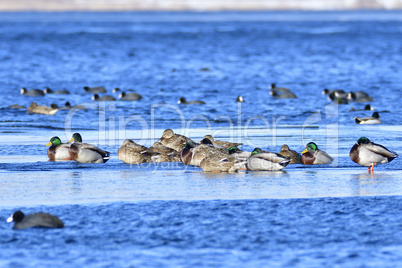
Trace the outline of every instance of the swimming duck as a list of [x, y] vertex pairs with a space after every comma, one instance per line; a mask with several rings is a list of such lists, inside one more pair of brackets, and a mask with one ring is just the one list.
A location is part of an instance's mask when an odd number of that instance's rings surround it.
[[378, 112], [374, 112], [371, 117], [366, 117], [358, 118], [360, 117], [355, 117], [355, 122], [358, 124], [380, 124], [383, 122], [379, 119], [380, 117]]
[[178, 104], [182, 104], [186, 105], [193, 104], [207, 104], [203, 101], [199, 101], [195, 100], [191, 101], [187, 101], [184, 97], [181, 97], [178, 102]]
[[57, 228], [63, 228], [64, 226], [63, 222], [56, 216], [46, 213], [41, 212], [28, 215], [24, 215], [24, 213], [18, 210], [11, 215], [7, 220], [7, 223], [14, 222], [13, 229], [17, 230], [34, 227]]
[[132, 92], [127, 93], [123, 92], [122, 91], [119, 95], [119, 99], [123, 101], [137, 101], [143, 98], [142, 97], [140, 94]]
[[223, 147], [227, 149], [228, 149], [232, 147], [236, 147], [242, 145], [243, 143], [226, 142], [226, 141], [215, 140], [211, 135], [205, 135], [203, 138], [204, 141], [205, 139], [211, 141], [214, 146], [217, 147]]
[[54, 91], [49, 88], [46, 88], [46, 89], [42, 91], [46, 94], [51, 94], [66, 95], [71, 93], [67, 90], [60, 90]]
[[27, 90], [27, 89], [23, 87], [22, 89], [21, 87], [20, 93], [25, 96], [43, 96], [45, 95], [43, 91], [38, 89]]
[[236, 100], [236, 102], [245, 102], [243, 97], [242, 96], [238, 96]]
[[353, 107], [349, 110], [351, 111], [361, 111], [370, 110], [374, 110], [371, 106], [370, 104], [366, 104], [364, 108], [362, 109], [356, 109]]
[[6, 108], [11, 109], [17, 109], [15, 110], [28, 109], [24, 106], [22, 106], [18, 104], [14, 104], [9, 106]]
[[251, 154], [251, 155], [247, 160], [246, 166], [247, 170], [258, 171], [276, 171], [281, 170], [286, 167], [289, 163], [290, 161], [291, 160], [279, 154], [271, 152], [265, 151], [263, 151], [259, 148], [255, 148]]
[[53, 115], [59, 110], [56, 108], [54, 108], [46, 106], [40, 105], [36, 105], [38, 104], [34, 102], [33, 101], [28, 109], [28, 112], [39, 114], [49, 115]]
[[50, 146], [47, 152], [48, 157], [50, 162], [51, 161], [62, 161], [71, 160], [69, 153], [69, 149], [71, 144], [62, 143], [59, 137], [56, 136], [51, 138], [49, 143], [45, 146]]
[[338, 97], [334, 94], [336, 93], [332, 93], [330, 94], [329, 95], [329, 99], [335, 103], [338, 104], [348, 104], [348, 101], [346, 97]]
[[97, 101], [116, 101], [116, 98], [112, 96], [108, 95], [101, 96], [101, 98], [98, 94], [94, 94], [92, 97], [92, 100]]
[[358, 139], [358, 140], [350, 150], [350, 156], [351, 160], [358, 164], [363, 166], [367, 166], [370, 173], [373, 173], [375, 164], [382, 164], [390, 162], [399, 155], [389, 150], [383, 146], [372, 142], [366, 137], [362, 137]]
[[281, 87], [277, 87], [275, 83], [272, 83], [270, 87], [271, 90], [278, 92], [289, 92], [292, 91], [288, 88]]
[[136, 164], [152, 162], [152, 157], [158, 155], [158, 153], [154, 152], [146, 147], [138, 144], [133, 141], [134, 140], [126, 139], [123, 143], [121, 147], [119, 149], [117, 154], [119, 159], [124, 162], [128, 164]]
[[86, 143], [82, 143], [82, 136], [78, 133], [74, 133], [70, 141], [68, 142], [75, 142], [70, 145], [69, 154], [71, 159], [76, 161], [80, 163], [104, 163], [108, 161], [110, 157], [110, 152], [102, 150], [94, 145]]
[[331, 164], [334, 159], [325, 152], [318, 149], [318, 146], [313, 142], [309, 142], [306, 146], [305, 150], [302, 151], [301, 163], [305, 165], [320, 164]]
[[297, 98], [297, 97], [294, 93], [290, 92], [283, 92], [279, 94], [278, 91], [274, 90], [271, 90], [270, 92], [270, 96], [271, 95], [276, 99], [288, 99]]
[[348, 100], [355, 102], [372, 102], [373, 100], [372, 96], [371, 98], [367, 93], [360, 91], [356, 91], [358, 92], [349, 92], [347, 95]]
[[171, 148], [177, 151], [177, 152], [181, 152], [186, 142], [191, 139], [179, 134], [175, 134], [172, 129], [166, 129], [163, 133], [161, 138], [158, 140], [165, 146]]
[[281, 151], [280, 150], [279, 154], [290, 159], [291, 161], [290, 160], [289, 164], [296, 164], [301, 163], [301, 159], [300, 155], [296, 151], [292, 150], [289, 149], [288, 145], [284, 144], [283, 146], [282, 144]]
[[84, 89], [86, 93], [105, 93], [107, 92], [105, 88], [103, 86], [93, 87], [87, 87], [87, 86], [82, 89]]

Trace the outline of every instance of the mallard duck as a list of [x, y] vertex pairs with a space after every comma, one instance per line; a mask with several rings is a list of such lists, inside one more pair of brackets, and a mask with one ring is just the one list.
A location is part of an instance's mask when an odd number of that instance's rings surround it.
[[96, 146], [86, 143], [82, 143], [82, 136], [78, 133], [74, 133], [70, 141], [68, 142], [75, 142], [70, 145], [69, 154], [72, 160], [74, 160], [80, 163], [104, 163], [108, 161], [110, 157], [110, 152], [102, 150]]
[[275, 90], [271, 90], [270, 92], [270, 96], [271, 95], [276, 99], [288, 99], [297, 98], [297, 97], [294, 93], [290, 92], [287, 92], [285, 91], [281, 93], [277, 93], [279, 92]]
[[180, 155], [180, 159], [183, 164], [187, 165], [191, 165], [200, 166], [201, 161], [205, 158], [208, 157], [212, 160], [221, 160], [227, 158], [228, 154], [216, 149], [212, 146], [207, 144], [200, 144], [198, 145], [191, 141], [187, 141]]
[[309, 142], [306, 146], [306, 147], [301, 153], [302, 155], [301, 159], [301, 163], [305, 165], [320, 164], [331, 164], [334, 159], [325, 152], [318, 149], [318, 146], [313, 142]]
[[98, 94], [94, 94], [92, 97], [92, 100], [97, 101], [116, 101], [116, 98], [112, 96], [108, 95], [101, 96], [101, 98]]
[[158, 155], [158, 153], [154, 152], [146, 147], [138, 144], [133, 141], [134, 140], [126, 139], [123, 143], [121, 147], [119, 149], [117, 154], [119, 159], [124, 162], [128, 164], [136, 164], [152, 162], [152, 157]]
[[238, 96], [236, 100], [236, 102], [245, 102], [243, 96]]
[[122, 91], [119, 95], [119, 99], [123, 101], [137, 101], [143, 98], [142, 97], [140, 94], [132, 92], [127, 93], [123, 92]]
[[205, 172], [237, 172], [237, 170], [241, 169], [242, 166], [244, 166], [244, 163], [236, 162], [231, 162], [224, 159], [225, 160], [218, 160], [214, 158], [206, 157], [200, 162], [200, 165], [201, 169]]
[[263, 151], [259, 148], [255, 148], [251, 154], [251, 156], [247, 159], [246, 168], [247, 170], [258, 171], [276, 171], [281, 170], [286, 167], [289, 163], [290, 161], [291, 160], [279, 154], [271, 152]]
[[14, 222], [13, 229], [17, 230], [34, 227], [57, 228], [63, 228], [64, 226], [63, 222], [56, 216], [46, 213], [41, 212], [28, 215], [24, 215], [23, 211], [18, 210], [11, 215], [7, 220], [7, 223]]
[[275, 83], [272, 83], [270, 87], [270, 89], [275, 91], [278, 92], [290, 92], [291, 90], [287, 88], [281, 87], [277, 87]]
[[47, 152], [48, 157], [50, 162], [51, 161], [60, 161], [71, 160], [69, 153], [69, 149], [71, 144], [66, 143], [62, 143], [59, 137], [56, 136], [51, 138], [49, 143], [45, 145], [50, 146]]
[[348, 100], [355, 102], [372, 102], [373, 100], [372, 96], [371, 98], [367, 93], [360, 91], [356, 91], [358, 92], [349, 92], [347, 95]]
[[87, 87], [87, 86], [82, 89], [84, 89], [86, 93], [105, 93], [107, 92], [105, 88], [103, 86], [93, 87]]
[[245, 161], [251, 156], [251, 152], [246, 151], [242, 151], [236, 146], [234, 146], [230, 148], [229, 147], [228, 152], [229, 156], [227, 157], [228, 161], [235, 162], [240, 162]]
[[56, 108], [54, 108], [46, 106], [40, 105], [36, 105], [38, 104], [34, 102], [33, 101], [28, 109], [28, 112], [39, 114], [49, 115], [53, 115], [59, 110]]
[[38, 89], [27, 90], [27, 89], [23, 87], [22, 89], [21, 87], [20, 93], [25, 96], [29, 96], [33, 97], [34, 96], [44, 96], [45, 94], [42, 90]]
[[378, 112], [374, 112], [371, 117], [366, 117], [358, 118], [360, 117], [355, 117], [355, 120], [356, 124], [380, 124], [383, 122], [379, 119], [380, 117]]
[[280, 150], [279, 154], [290, 159], [291, 161], [290, 160], [289, 164], [296, 164], [301, 163], [301, 159], [300, 155], [296, 151], [292, 150], [289, 149], [288, 145], [284, 144], [283, 146], [282, 144], [281, 151]]
[[46, 94], [50, 94], [65, 95], [69, 94], [71, 93], [67, 90], [61, 90], [53, 91], [52, 89], [48, 88], [46, 88], [46, 89], [42, 91]]
[[372, 142], [366, 137], [362, 137], [358, 139], [358, 140], [351, 149], [349, 154], [352, 161], [358, 164], [363, 166], [367, 166], [370, 173], [372, 173], [376, 164], [382, 164], [390, 162], [399, 155], [389, 150], [383, 146]]
[[190, 139], [184, 136], [179, 134], [175, 134], [172, 129], [167, 129], [163, 132], [162, 137], [158, 140], [165, 146], [171, 148], [177, 151], [177, 152], [181, 152], [184, 147], [185, 143]]
[[193, 104], [207, 104], [203, 101], [200, 101], [196, 100], [188, 101], [183, 97], [181, 97], [177, 103], [180, 104], [188, 105]]
[[172, 157], [173, 157], [172, 161], [179, 162], [180, 160], [180, 153], [173, 149], [168, 147], [157, 141], [157, 142], [154, 143], [149, 149], [162, 155], [166, 155]]
[[217, 147], [223, 147], [227, 149], [231, 148], [232, 147], [236, 147], [242, 145], [243, 143], [226, 142], [226, 141], [215, 140], [211, 135], [205, 135], [203, 138], [203, 140], [207, 139], [207, 140], [211, 141], [214, 146]]

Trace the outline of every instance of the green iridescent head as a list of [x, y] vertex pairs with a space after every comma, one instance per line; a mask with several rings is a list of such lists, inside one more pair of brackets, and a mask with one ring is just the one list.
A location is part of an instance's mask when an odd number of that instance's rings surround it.
[[56, 136], [51, 138], [49, 143], [45, 145], [48, 146], [52, 145], [55, 146], [59, 146], [61, 143], [61, 141], [59, 137]]
[[77, 142], [83, 143], [82, 142], [82, 138], [80, 134], [78, 133], [74, 133], [70, 141], [68, 142], [74, 142], [72, 141]]
[[252, 152], [252, 154], [256, 154], [261, 152], [262, 150], [259, 148], [255, 148]]
[[232, 148], [231, 146], [228, 150], [228, 153], [231, 154], [235, 153], [239, 151], [238, 147], [234, 146]]
[[370, 143], [370, 140], [369, 139], [365, 137], [360, 137], [362, 138], [359, 138], [357, 142], [359, 145], [362, 144], [366, 144]]

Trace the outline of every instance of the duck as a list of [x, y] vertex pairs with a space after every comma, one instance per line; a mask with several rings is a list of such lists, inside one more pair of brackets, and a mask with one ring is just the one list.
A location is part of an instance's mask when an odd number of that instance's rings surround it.
[[172, 129], [165, 129], [163, 133], [161, 138], [158, 141], [162, 143], [165, 146], [171, 148], [180, 153], [184, 147], [185, 143], [190, 139], [184, 136], [179, 134], [175, 134]]
[[245, 102], [243, 96], [238, 96], [236, 100], [236, 102]]
[[202, 160], [207, 157], [214, 160], [218, 161], [227, 158], [228, 154], [219, 150], [214, 148], [212, 144], [197, 144], [192, 141], [188, 141], [181, 152], [180, 157], [181, 162], [185, 165], [189, 165], [200, 166]]
[[353, 107], [349, 110], [351, 111], [363, 111], [370, 110], [374, 110], [371, 106], [370, 104], [366, 104], [363, 109], [356, 109]]
[[19, 230], [33, 227], [56, 228], [64, 228], [63, 222], [56, 216], [46, 213], [39, 212], [28, 215], [25, 215], [21, 210], [17, 210], [7, 219], [7, 223], [14, 222], [13, 230]]
[[279, 94], [278, 91], [274, 90], [271, 90], [270, 92], [270, 96], [271, 95], [276, 99], [290, 99], [297, 98], [296, 94], [295, 94], [292, 92], [283, 92]]
[[272, 83], [270, 87], [271, 90], [278, 92], [290, 92], [292, 91], [288, 88], [282, 87], [277, 87], [275, 83]]
[[86, 143], [82, 143], [82, 136], [78, 133], [74, 133], [70, 141], [68, 142], [74, 142], [70, 145], [69, 152], [70, 158], [80, 163], [103, 163], [107, 162], [110, 158], [110, 152], [102, 150], [94, 145]]
[[290, 161], [291, 160], [279, 154], [271, 152], [265, 151], [263, 151], [259, 148], [255, 148], [252, 152], [250, 157], [247, 160], [246, 164], [246, 168], [247, 170], [256, 171], [277, 171], [281, 170], [286, 167], [289, 163]]
[[383, 122], [379, 119], [380, 117], [378, 112], [373, 112], [372, 116], [370, 117], [364, 117], [358, 118], [360, 117], [355, 117], [355, 120], [356, 124], [380, 124]]
[[134, 142], [134, 141], [130, 139], [126, 139], [123, 143], [119, 149], [117, 154], [119, 159], [124, 162], [128, 164], [134, 164], [147, 163], [152, 162], [152, 157], [158, 155], [158, 153], [154, 152], [146, 147], [138, 144]]
[[301, 163], [301, 159], [300, 154], [293, 150], [290, 150], [288, 145], [287, 144], [283, 144], [279, 153], [281, 155], [290, 159], [291, 161], [290, 160], [289, 164], [296, 164]]
[[329, 99], [335, 103], [336, 104], [347, 104], [349, 103], [347, 98], [345, 97], [339, 97], [335, 95], [337, 94], [333, 93], [330, 93], [329, 95]]
[[[225, 141], [216, 140], [211, 136], [213, 135], [205, 135], [203, 138], [204, 141], [207, 142], [207, 140], [211, 141], [212, 144], [216, 147], [223, 147], [227, 149], [231, 148], [232, 147], [236, 147], [244, 144], [242, 143], [227, 142]], [[201, 140], [200, 143], [202, 142]]]
[[20, 93], [25, 96], [44, 96], [45, 94], [42, 90], [38, 89], [27, 90], [27, 89], [23, 87], [22, 89], [21, 87]]
[[86, 86], [83, 88], [86, 93], [105, 93], [108, 91], [102, 86], [94, 87], [90, 87]]
[[372, 102], [373, 100], [372, 96], [371, 98], [367, 93], [360, 91], [356, 91], [358, 92], [350, 92], [347, 94], [347, 98], [349, 101], [356, 102]]
[[325, 152], [321, 150], [319, 150], [317, 145], [313, 142], [309, 142], [306, 146], [306, 148], [301, 152], [302, 156], [301, 159], [301, 163], [305, 165], [328, 164], [332, 163], [334, 159]]
[[231, 172], [229, 173], [237, 172], [243, 165], [244, 167], [244, 163], [238, 162], [231, 162], [224, 159], [220, 160], [208, 157], [206, 157], [200, 162], [200, 166], [204, 173], [205, 172]]
[[173, 157], [173, 159], [175, 162], [179, 162], [180, 160], [180, 153], [173, 149], [168, 147], [157, 141], [149, 148], [149, 149], [162, 155], [167, 155]]
[[362, 166], [368, 167], [369, 174], [374, 172], [374, 166], [377, 164], [382, 164], [391, 162], [394, 159], [398, 157], [397, 153], [391, 151], [382, 145], [372, 142], [366, 137], [361, 137], [353, 146], [350, 151], [349, 155], [352, 161]]
[[18, 104], [15, 104], [11, 105], [5, 108], [9, 109], [13, 109], [18, 110], [27, 109], [26, 107]]
[[181, 97], [177, 103], [180, 104], [186, 105], [195, 104], [207, 104], [203, 101], [200, 101], [196, 100], [188, 101], [183, 97]]
[[66, 95], [70, 94], [71, 93], [67, 90], [61, 90], [53, 91], [52, 89], [48, 88], [46, 88], [46, 89], [42, 91], [46, 94], [51, 94]]
[[36, 102], [32, 102], [28, 109], [27, 108], [28, 112], [32, 113], [48, 115], [54, 115], [59, 109], [46, 106], [41, 105], [37, 105], [37, 103]]
[[72, 160], [70, 157], [69, 153], [69, 149], [71, 144], [66, 143], [62, 143], [59, 137], [55, 136], [50, 139], [49, 143], [46, 144], [46, 146], [50, 146], [47, 152], [48, 157], [50, 162], [51, 161], [61, 161]]
[[228, 149], [228, 151], [229, 156], [227, 158], [228, 161], [235, 162], [243, 162], [247, 160], [251, 155], [251, 152], [245, 151], [240, 150], [237, 146], [234, 146]]
[[92, 100], [97, 101], [116, 101], [116, 98], [112, 96], [108, 95], [101, 96], [101, 98], [98, 94], [94, 94], [92, 97]]
[[123, 92], [122, 91], [119, 95], [119, 99], [123, 101], [137, 101], [143, 98], [142, 97], [140, 94], [132, 92], [127, 93]]

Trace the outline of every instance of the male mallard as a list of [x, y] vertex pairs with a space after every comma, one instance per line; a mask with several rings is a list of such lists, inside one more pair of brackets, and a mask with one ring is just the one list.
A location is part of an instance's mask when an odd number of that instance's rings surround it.
[[379, 119], [380, 117], [378, 112], [374, 112], [371, 117], [366, 117], [358, 118], [360, 117], [355, 117], [355, 122], [358, 124], [380, 124], [383, 122]]
[[226, 142], [226, 141], [215, 140], [211, 135], [205, 135], [203, 138], [204, 141], [206, 139], [210, 140], [215, 147], [223, 147], [227, 149], [231, 148], [232, 147], [236, 147], [243, 144], [243, 143]]
[[119, 159], [124, 162], [128, 164], [136, 164], [152, 162], [152, 157], [156, 155], [158, 155], [158, 153], [154, 152], [146, 147], [138, 144], [133, 141], [129, 139], [126, 139], [123, 143], [121, 147], [119, 149], [117, 154]]
[[38, 104], [34, 102], [33, 101], [28, 109], [28, 112], [39, 114], [49, 115], [53, 115], [59, 110], [56, 108], [54, 108], [46, 106], [40, 105], [36, 105]]
[[69, 153], [69, 149], [71, 144], [62, 143], [59, 137], [56, 136], [51, 138], [49, 143], [45, 146], [50, 146], [47, 152], [48, 157], [50, 162], [51, 161], [60, 161], [71, 160]]
[[366, 137], [361, 137], [354, 145], [351, 149], [350, 156], [351, 160], [360, 165], [368, 167], [369, 172], [373, 172], [374, 165], [378, 164], [382, 164], [390, 162], [399, 155], [389, 150], [383, 146], [372, 142]]
[[196, 100], [188, 101], [183, 97], [181, 97], [178, 102], [178, 104], [182, 104], [186, 105], [193, 104], [207, 104], [203, 101], [200, 101]]
[[132, 92], [127, 93], [125, 92], [121, 92], [119, 95], [119, 100], [124, 101], [137, 101], [143, 98], [142, 97], [140, 94]]
[[245, 161], [251, 156], [251, 152], [245, 151], [241, 151], [238, 147], [234, 146], [228, 149], [229, 156], [227, 157], [228, 161], [234, 162], [238, 162]]
[[162, 144], [177, 151], [177, 152], [181, 152], [186, 142], [191, 139], [179, 134], [175, 134], [172, 129], [166, 129], [163, 133], [161, 138], [159, 140]]
[[34, 213], [29, 215], [25, 215], [22, 211], [18, 210], [11, 215], [7, 220], [7, 223], [14, 222], [13, 229], [17, 230], [34, 227], [57, 228], [63, 228], [64, 226], [63, 222], [56, 216], [46, 213], [38, 212], [40, 213]]
[[291, 161], [290, 160], [289, 164], [296, 164], [301, 162], [301, 159], [299, 153], [295, 152], [297, 151], [291, 150], [289, 149], [288, 145], [284, 144], [283, 146], [282, 144], [281, 151], [278, 153], [285, 157], [289, 158]]
[[70, 158], [80, 163], [104, 163], [108, 161], [110, 157], [110, 152], [104, 151], [93, 145], [86, 143], [82, 143], [82, 136], [78, 133], [74, 133], [70, 141], [69, 142], [75, 141], [70, 146], [69, 152]]
[[248, 159], [246, 165], [247, 170], [260, 171], [276, 171], [281, 170], [286, 167], [289, 163], [290, 161], [291, 160], [279, 154], [271, 152], [263, 151], [259, 148], [255, 148]]
[[305, 165], [318, 164], [331, 164], [334, 159], [325, 152], [318, 149], [317, 145], [313, 142], [309, 142], [306, 146], [305, 150], [302, 151], [301, 163]]
[[37, 96], [44, 96], [45, 94], [42, 90], [38, 89], [27, 90], [26, 88], [21, 88], [20, 93], [25, 96], [32, 96], [30, 97]]

